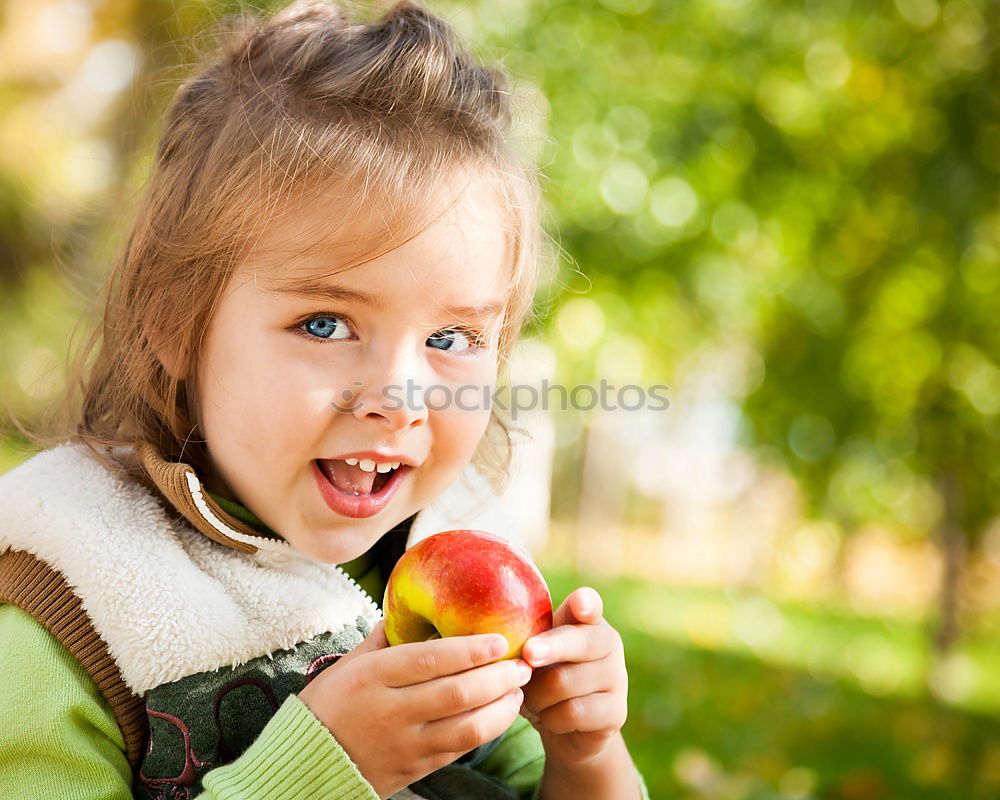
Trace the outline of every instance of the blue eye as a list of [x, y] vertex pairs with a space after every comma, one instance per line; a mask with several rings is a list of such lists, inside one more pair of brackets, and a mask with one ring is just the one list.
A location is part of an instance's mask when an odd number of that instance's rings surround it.
[[[465, 330], [458, 328], [448, 328], [434, 334], [427, 339], [427, 344], [433, 347], [451, 352], [463, 352], [472, 348], [476, 342], [476, 336], [474, 332]], [[452, 335], [457, 335], [460, 339], [445, 338]]]
[[342, 339], [349, 338], [351, 334], [348, 326], [339, 315], [321, 314], [312, 317], [301, 323], [299, 329], [321, 339]]

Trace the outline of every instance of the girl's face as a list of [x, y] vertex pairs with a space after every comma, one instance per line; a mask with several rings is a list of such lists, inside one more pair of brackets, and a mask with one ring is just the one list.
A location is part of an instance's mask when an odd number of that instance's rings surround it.
[[[200, 425], [206, 439], [213, 472], [204, 478], [208, 489], [235, 497], [298, 550], [321, 562], [346, 563], [368, 550], [385, 532], [419, 510], [455, 481], [471, 458], [487, 426], [497, 373], [497, 327], [505, 300], [510, 258], [492, 193], [475, 184], [447, 214], [406, 243], [363, 264], [323, 278], [339, 266], [334, 255], [290, 256], [333, 210], [321, 202], [308, 205], [289, 222], [267, 230], [254, 251], [233, 276], [209, 328], [197, 379]], [[402, 462], [400, 468], [385, 474], [363, 470], [375, 464]]]

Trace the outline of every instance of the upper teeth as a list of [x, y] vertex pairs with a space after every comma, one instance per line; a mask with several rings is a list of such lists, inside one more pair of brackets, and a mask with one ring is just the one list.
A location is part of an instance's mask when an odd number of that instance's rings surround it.
[[389, 462], [376, 464], [375, 460], [367, 459], [348, 458], [344, 461], [350, 465], [357, 465], [363, 470], [367, 472], [371, 472], [376, 470], [380, 473], [386, 473], [400, 466], [401, 462]]

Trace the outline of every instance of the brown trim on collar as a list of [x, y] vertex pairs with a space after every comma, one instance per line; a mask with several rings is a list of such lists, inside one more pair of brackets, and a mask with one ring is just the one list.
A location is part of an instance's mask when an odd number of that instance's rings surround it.
[[0, 602], [17, 606], [37, 620], [73, 655], [92, 679], [110, 706], [125, 741], [127, 759], [133, 771], [137, 769], [145, 749], [148, 734], [146, 710], [143, 699], [132, 693], [126, 684], [105, 643], [96, 631], [81, 602], [62, 575], [29, 552], [10, 550], [0, 555]]
[[183, 462], [166, 461], [153, 445], [146, 442], [138, 442], [135, 449], [141, 465], [152, 482], [172, 508], [206, 536], [216, 542], [241, 552], [253, 554], [259, 549], [253, 545], [231, 538], [221, 531], [207, 519], [197, 505], [188, 481], [189, 474], [198, 480], [202, 500], [212, 514], [226, 526], [237, 533], [267, 542], [268, 538], [221, 508], [203, 487], [192, 466]]

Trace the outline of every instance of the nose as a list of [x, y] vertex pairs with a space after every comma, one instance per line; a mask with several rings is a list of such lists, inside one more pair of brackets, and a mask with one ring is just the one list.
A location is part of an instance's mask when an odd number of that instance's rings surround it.
[[420, 381], [420, 369], [415, 365], [402, 363], [397, 359], [389, 369], [372, 371], [367, 380], [357, 380], [352, 383], [350, 392], [352, 396], [349, 405], [350, 412], [358, 419], [380, 422], [392, 431], [396, 431], [419, 427], [427, 423], [428, 409], [424, 399], [425, 388]]

